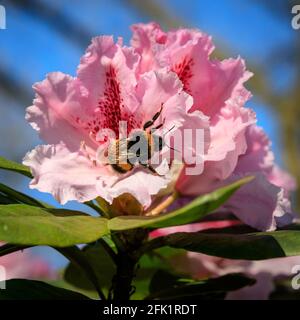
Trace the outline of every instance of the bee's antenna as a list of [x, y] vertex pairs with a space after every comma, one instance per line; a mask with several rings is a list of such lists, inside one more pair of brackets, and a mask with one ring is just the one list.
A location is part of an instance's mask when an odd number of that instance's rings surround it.
[[[166, 137], [164, 136], [175, 128], [175, 125], [173, 125], [168, 131], [164, 133], [162, 137]], [[181, 152], [178, 150], [177, 150], [174, 148], [165, 143], [165, 144], [168, 148], [177, 152]]]
[[173, 125], [168, 131], [163, 134], [163, 137], [168, 133], [174, 129], [175, 127], [175, 125]]
[[165, 143], [166, 146], [170, 149], [177, 152], [181, 152], [180, 151], [170, 146]]

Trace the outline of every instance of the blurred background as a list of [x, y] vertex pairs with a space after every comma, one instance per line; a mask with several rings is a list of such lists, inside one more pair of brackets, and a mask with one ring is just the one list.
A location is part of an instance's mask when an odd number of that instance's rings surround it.
[[[219, 57], [235, 57], [240, 55], [246, 60], [248, 68], [256, 75], [247, 83], [254, 96], [248, 104], [257, 112], [258, 122], [265, 130], [273, 142], [273, 147], [278, 163], [292, 173], [300, 184], [300, 127], [298, 123], [300, 119], [300, 30], [293, 30], [291, 23], [293, 16], [291, 12], [293, 5], [300, 4], [300, 0], [296, 1], [282, 0], [171, 0], [160, 1], [155, 0], [29, 0], [0, 0], [0, 4], [6, 7], [6, 30], [0, 30], [0, 155], [20, 162], [27, 151], [41, 143], [36, 133], [24, 120], [25, 108], [31, 104], [33, 97], [32, 84], [43, 79], [48, 72], [59, 71], [74, 75], [81, 56], [93, 36], [104, 34], [112, 34], [116, 37], [121, 36], [127, 44], [131, 36], [130, 25], [139, 22], [157, 21], [166, 29], [177, 27], [196, 27], [213, 36]], [[28, 180], [15, 174], [10, 174], [0, 171], [0, 180], [13, 187], [54, 205], [58, 205], [52, 197], [33, 190], [28, 190]], [[36, 252], [42, 255], [55, 267], [63, 267], [65, 260], [49, 249], [39, 247]], [[300, 190], [294, 200], [294, 205], [299, 213]], [[78, 209], [79, 205], [70, 202], [69, 207]]]

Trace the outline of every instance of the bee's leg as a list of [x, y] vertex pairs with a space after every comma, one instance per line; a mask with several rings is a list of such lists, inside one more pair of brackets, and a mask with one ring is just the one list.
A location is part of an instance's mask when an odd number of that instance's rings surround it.
[[165, 118], [164, 118], [162, 123], [157, 126], [153, 128], [152, 128], [151, 132], [152, 130], [152, 133], [159, 129], [163, 126], [165, 122]]
[[141, 164], [142, 166], [150, 170], [153, 174], [158, 175], [159, 175], [155, 170], [150, 164]]
[[161, 103], [161, 107], [159, 111], [153, 116], [152, 121], [155, 122], [161, 114], [161, 113], [163, 109], [163, 103]]
[[143, 127], [143, 130], [145, 130], [153, 125], [156, 120], [157, 120], [161, 113], [163, 108], [163, 104], [162, 102], [160, 110], [155, 114], [151, 120], [146, 122]]
[[153, 173], [157, 175], [157, 173], [154, 168], [150, 165], [148, 165], [147, 168]]

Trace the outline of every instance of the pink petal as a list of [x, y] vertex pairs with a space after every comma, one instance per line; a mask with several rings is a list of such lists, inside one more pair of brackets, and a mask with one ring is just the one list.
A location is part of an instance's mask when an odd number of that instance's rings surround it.
[[162, 43], [166, 40], [166, 34], [161, 30], [159, 25], [153, 22], [147, 24], [136, 24], [131, 27], [133, 34], [131, 41], [131, 44], [141, 56], [141, 61], [138, 72], [141, 74], [148, 71], [153, 69], [153, 67], [158, 67], [157, 62], [155, 58], [155, 48], [157, 44]]
[[[135, 72], [139, 62], [139, 56], [134, 52], [132, 48], [122, 47], [121, 39], [115, 44], [111, 36], [101, 36], [92, 39], [92, 43], [87, 49], [85, 54], [81, 59], [78, 69], [78, 77], [89, 92], [89, 102], [92, 112], [98, 107], [102, 108], [107, 107], [114, 108], [120, 108], [122, 109], [115, 112], [130, 112], [132, 107], [136, 107], [131, 93], [137, 82]], [[118, 103], [114, 103], [113, 99], [118, 100]]]
[[[179, 79], [175, 73], [168, 73], [167, 70], [161, 70], [159, 71], [151, 71], [142, 75], [138, 83], [137, 90], [137, 97], [140, 102], [137, 112], [142, 114], [143, 120], [146, 121], [151, 120], [155, 113], [159, 111], [162, 105], [166, 103], [171, 97], [175, 96], [177, 97], [182, 92], [182, 85]], [[191, 97], [185, 95], [186, 100], [182, 106], [183, 111], [191, 107]], [[164, 116], [163, 115], [166, 109], [171, 108], [171, 106], [163, 105], [163, 110], [161, 115], [160, 120], [162, 120]], [[159, 122], [157, 119], [157, 125]]]
[[179, 29], [173, 32], [169, 32], [163, 49], [157, 54], [157, 58], [163, 66], [170, 66], [171, 70], [177, 73], [184, 85], [184, 89], [194, 97], [194, 105], [193, 110], [200, 110], [210, 116], [214, 116], [228, 101], [233, 100], [241, 106], [249, 99], [250, 93], [244, 88], [243, 83], [250, 78], [251, 73], [246, 71], [245, 65], [243, 59], [230, 59], [220, 62], [216, 60], [210, 60], [209, 56], [214, 49], [210, 37], [198, 31], [194, 30]]
[[92, 43], [87, 49], [80, 62], [77, 73], [79, 78], [87, 89], [89, 93], [89, 97], [93, 108], [96, 108], [99, 96], [100, 96], [104, 93], [107, 82], [109, 81], [107, 72], [110, 72], [112, 68], [116, 75], [116, 81], [119, 82], [122, 98], [127, 99], [126, 95], [136, 84], [135, 68], [137, 68], [139, 60], [139, 56], [135, 54], [132, 48], [122, 47], [122, 41], [120, 38], [118, 43], [114, 43], [113, 36], [100, 36], [92, 39]]
[[297, 187], [297, 183], [295, 178], [293, 177], [287, 172], [283, 170], [276, 165], [274, 165], [271, 171], [267, 176], [269, 181], [273, 184], [279, 187], [284, 189], [287, 195], [288, 196], [290, 192], [295, 191]]
[[52, 144], [56, 144], [62, 141], [66, 146], [72, 150], [78, 150], [80, 145], [81, 141], [85, 140], [87, 144], [93, 145], [88, 136], [85, 132], [78, 128], [78, 125], [75, 120], [70, 115], [81, 108], [81, 101], [84, 95], [83, 88], [77, 80], [60, 72], [55, 72], [47, 75], [47, 78], [41, 82], [37, 83], [33, 87], [36, 93], [36, 96], [32, 106], [27, 108], [26, 113], [26, 119], [39, 133], [41, 138], [48, 143]]
[[128, 193], [134, 196], [142, 205], [146, 209], [151, 205], [152, 201], [152, 196], [156, 195], [161, 190], [167, 187], [170, 181], [170, 177], [166, 176], [152, 175], [154, 174], [145, 170], [139, 169], [135, 169], [134, 172], [127, 175], [118, 179], [116, 178], [106, 179], [102, 176], [98, 178], [97, 189], [98, 195], [105, 199], [108, 203], [112, 204], [113, 200], [119, 196], [123, 194]]
[[207, 115], [212, 116], [216, 114], [229, 101], [234, 101], [241, 106], [250, 98], [250, 94], [243, 86], [244, 82], [250, 78], [252, 74], [246, 70], [244, 61], [240, 58], [236, 59], [230, 59], [222, 61], [210, 60], [210, 55], [214, 49], [211, 38], [205, 34], [197, 30], [181, 29], [164, 33], [157, 24], [151, 23], [149, 24], [139, 24], [133, 26], [133, 35], [132, 44], [142, 56], [142, 72], [161, 67], [167, 67], [171, 70], [177, 73], [184, 86], [184, 90], [193, 96], [194, 100], [194, 105], [193, 110], [200, 110]]
[[[231, 212], [237, 216], [242, 221], [246, 224], [256, 229], [264, 231], [270, 231], [293, 222], [294, 217], [289, 200], [285, 197], [283, 189], [277, 187], [269, 182], [263, 174], [259, 173], [251, 173], [250, 175], [255, 175], [255, 179], [249, 183], [243, 186], [227, 201], [223, 207], [226, 212]], [[224, 182], [224, 184], [231, 182], [242, 177], [233, 175], [231, 178]]]
[[104, 129], [108, 128], [114, 131], [118, 137], [119, 131], [119, 121], [128, 121], [128, 133], [132, 129], [141, 125], [140, 120], [135, 117], [134, 112], [137, 106], [137, 102], [134, 93], [134, 89], [137, 83], [135, 72], [139, 62], [139, 56], [134, 52], [132, 48], [122, 47], [121, 39], [116, 45], [111, 36], [95, 37], [82, 58], [78, 70], [78, 77], [81, 81], [88, 91], [88, 104], [90, 111], [90, 121], [85, 122], [86, 128], [87, 126], [95, 137], [100, 129]]
[[186, 175], [183, 171], [178, 181], [176, 187], [179, 192], [186, 196], [195, 196], [212, 191], [218, 182], [228, 178], [234, 171], [239, 159], [240, 155], [245, 153], [247, 149], [246, 138], [245, 133], [247, 128], [255, 122], [255, 116], [250, 109], [243, 108], [239, 108], [235, 106], [227, 106], [221, 110], [220, 115], [215, 119], [214, 123], [210, 128], [210, 146], [204, 158], [205, 162], [203, 173], [199, 176]]
[[97, 197], [98, 195], [96, 187], [97, 178], [106, 174], [106, 171], [98, 166], [94, 166], [91, 160], [90, 160], [80, 152], [70, 152], [64, 145], [60, 144], [58, 145], [52, 145], [38, 146], [26, 155], [23, 161], [24, 165], [29, 166], [34, 177], [30, 184], [30, 188], [35, 188], [42, 192], [47, 192], [52, 194], [61, 204], [65, 204], [67, 201], [76, 200], [80, 202], [91, 200]]
[[211, 129], [211, 144], [206, 157], [207, 161], [219, 161], [227, 158], [227, 165], [231, 167], [229, 171], [225, 169], [223, 173], [219, 178], [223, 179], [231, 173], [232, 167], [236, 167], [238, 157], [246, 152], [247, 148], [247, 143], [246, 134], [247, 128], [257, 121], [255, 114], [251, 109], [245, 108], [241, 108], [235, 105], [229, 105], [219, 111], [221, 112], [214, 118]]
[[[199, 111], [190, 112], [193, 102], [192, 97], [183, 91], [182, 85], [176, 74], [163, 69], [159, 71], [145, 73], [140, 79], [137, 88], [137, 95], [141, 104], [136, 112], [140, 113], [144, 123], [152, 119], [156, 112], [160, 111], [162, 105], [161, 115], [154, 124], [156, 125], [163, 124], [163, 127], [155, 133], [164, 137], [165, 142], [169, 142], [172, 136], [176, 136], [181, 137], [181, 150], [178, 150], [179, 146], [174, 146], [177, 151], [176, 156], [182, 160], [187, 160], [188, 155], [184, 158], [184, 151], [187, 155], [186, 149], [191, 149], [191, 156], [190, 163], [197, 158], [204, 159], [204, 152], [207, 151], [209, 143], [209, 118]], [[196, 147], [196, 143], [203, 143], [196, 140], [196, 130], [203, 130], [204, 139], [203, 144], [204, 144], [203, 151]], [[185, 129], [189, 129], [192, 134], [190, 141], [185, 141], [184, 138]], [[161, 157], [167, 157], [165, 152]], [[170, 142], [168, 145], [173, 146]], [[169, 146], [167, 151], [170, 151]]]
[[271, 149], [271, 143], [263, 129], [255, 125], [251, 125], [253, 126], [248, 127], [246, 133], [247, 146], [247, 150], [245, 154], [240, 157], [237, 166], [235, 170], [236, 173], [251, 172], [261, 171], [267, 174], [271, 171], [274, 164], [274, 155]]
[[99, 37], [94, 39], [81, 61], [78, 71], [78, 78], [73, 78], [58, 72], [49, 74], [43, 82], [37, 83], [34, 87], [37, 95], [33, 105], [27, 109], [27, 119], [40, 133], [42, 139], [49, 143], [57, 144], [62, 141], [70, 150], [77, 151], [82, 141], [94, 152], [97, 146], [96, 136], [101, 129], [110, 128], [118, 135], [119, 121], [124, 120], [128, 121], [129, 130], [134, 127], [141, 125], [140, 120], [133, 115], [137, 102], [134, 93], [136, 82], [135, 70], [138, 63], [138, 57], [131, 48], [122, 47], [118, 44], [114, 44], [112, 37]]

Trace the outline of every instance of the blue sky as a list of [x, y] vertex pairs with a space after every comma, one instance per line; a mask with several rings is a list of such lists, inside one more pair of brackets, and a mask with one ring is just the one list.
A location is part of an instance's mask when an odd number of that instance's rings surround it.
[[[259, 1], [237, 0], [200, 1], [186, 0], [165, 0], [162, 5], [171, 14], [186, 22], [188, 26], [196, 27], [212, 35], [217, 45], [225, 49], [231, 57], [240, 55], [249, 63], [266, 64], [272, 53], [281, 48], [288, 48], [295, 34], [288, 19], [281, 19], [271, 14], [271, 10], [258, 5]], [[25, 8], [21, 10], [10, 5], [8, 1], [0, 1], [6, 7], [7, 17], [7, 30], [0, 30], [1, 68], [7, 70], [13, 78], [23, 83], [24, 87], [30, 90], [33, 83], [42, 80], [47, 72], [60, 71], [74, 75], [80, 58], [84, 51], [83, 47], [62, 35], [42, 20], [33, 15]], [[73, 1], [51, 0], [40, 0], [55, 7], [68, 16], [78, 27], [86, 30], [93, 36], [101, 34], [112, 34], [116, 37], [122, 36], [127, 43], [130, 38], [129, 25], [138, 22], [148, 22], [149, 18], [142, 15], [123, 0], [77, 0]], [[40, 142], [36, 134], [24, 120], [24, 111], [26, 106], [20, 105], [19, 101], [8, 97], [0, 90], [0, 108], [2, 116], [0, 120], [0, 135], [6, 139], [0, 139], [0, 154], [9, 157], [16, 155], [19, 162], [25, 153]], [[272, 139], [276, 157], [281, 162], [281, 154], [280, 131], [274, 110], [262, 103], [253, 91], [254, 97], [249, 104], [257, 112], [258, 122], [266, 131]], [[273, 70], [270, 80], [278, 90], [286, 90], [293, 78], [293, 72], [284, 64]], [[28, 190], [28, 180], [10, 180], [12, 185], [39, 198], [55, 204], [51, 196], [41, 194], [35, 191]], [[59, 266], [65, 261], [48, 252], [47, 258], [53, 263]], [[74, 203], [69, 207], [78, 208]]]

